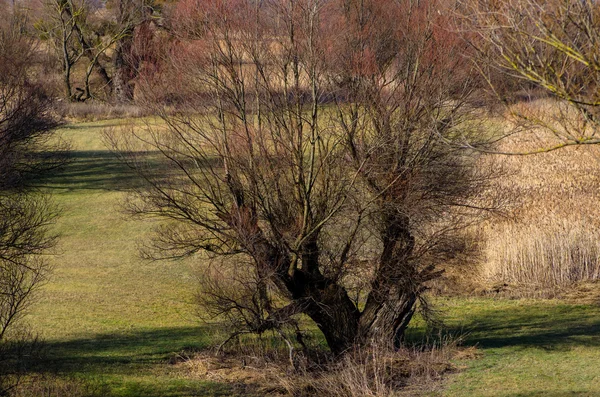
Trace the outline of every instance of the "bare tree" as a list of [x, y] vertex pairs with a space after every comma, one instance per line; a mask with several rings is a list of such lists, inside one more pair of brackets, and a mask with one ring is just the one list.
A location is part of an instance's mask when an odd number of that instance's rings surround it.
[[153, 76], [147, 85], [163, 92], [167, 86], [181, 95], [185, 102], [177, 115], [162, 114], [169, 130], [148, 128], [144, 133], [110, 134], [111, 145], [132, 154], [139, 145], [159, 151], [166, 160], [166, 169], [126, 155], [122, 157], [148, 181], [148, 189], [140, 190], [130, 206], [135, 213], [167, 219], [148, 254], [155, 258], [192, 256], [213, 259], [204, 279], [201, 300], [209, 314], [228, 317], [237, 333], [297, 328], [296, 317], [303, 312], [319, 327], [333, 352], [339, 354], [356, 344], [374, 343], [397, 347], [429, 281], [440, 275], [439, 265], [468, 257], [471, 245], [464, 238], [464, 229], [498, 204], [484, 191], [494, 172], [479, 162], [479, 151], [459, 149], [445, 142], [468, 136], [486, 146], [476, 111], [469, 102], [473, 81], [461, 55], [465, 45], [445, 29], [444, 5], [439, 2], [387, 1], [239, 1], [190, 1], [180, 3], [180, 46], [169, 55], [171, 70]]
[[38, 26], [52, 41], [56, 51], [60, 58], [61, 62], [63, 76], [64, 94], [67, 99], [71, 100], [75, 100], [75, 96], [72, 85], [72, 72], [74, 67], [84, 54], [84, 51], [79, 45], [76, 34], [80, 21], [84, 16], [85, 10], [77, 3], [71, 0], [53, 0], [47, 2], [48, 11], [51, 20], [44, 24]]
[[[11, 358], [4, 355], [12, 352], [3, 348], [13, 339], [11, 333], [32, 301], [33, 294], [46, 278], [50, 267], [43, 256], [54, 244], [55, 237], [47, 231], [56, 215], [56, 210], [47, 197], [31, 187], [33, 178], [58, 165], [62, 161], [52, 160], [39, 151], [49, 147], [48, 135], [58, 124], [51, 114], [50, 101], [41, 88], [29, 80], [32, 76], [32, 43], [22, 35], [6, 14], [0, 22], [0, 68], [3, 72], [0, 76], [0, 345], [0, 395], [14, 383], [5, 383], [4, 363]], [[8, 368], [15, 371], [17, 366], [13, 365]]]
[[[99, 97], [98, 92], [92, 90], [90, 80], [94, 71], [99, 76], [106, 99], [111, 97], [113, 88], [113, 79], [109, 73], [109, 59], [106, 52], [127, 34], [126, 30], [120, 28], [106, 17], [94, 18], [94, 14], [98, 11], [88, 0], [47, 0], [44, 5], [45, 11], [41, 20], [36, 24], [36, 28], [41, 32], [43, 38], [49, 39], [53, 46], [61, 62], [65, 95], [69, 100], [82, 101]], [[73, 74], [79, 65], [83, 70], [80, 86], [73, 88], [74, 80], [77, 81], [78, 75]]]
[[498, 1], [478, 0], [463, 2], [466, 27], [478, 38], [473, 41], [479, 52], [477, 62], [502, 73], [509, 79], [518, 80], [539, 88], [551, 98], [556, 100], [551, 110], [510, 108], [513, 119], [524, 123], [528, 126], [540, 127], [555, 139], [553, 144], [542, 146], [538, 151], [554, 150], [564, 146], [600, 143], [599, 128], [600, 93], [598, 89], [600, 80], [600, 7], [595, 0], [561, 0], [541, 1], [535, 0], [517, 1], [510, 0]]

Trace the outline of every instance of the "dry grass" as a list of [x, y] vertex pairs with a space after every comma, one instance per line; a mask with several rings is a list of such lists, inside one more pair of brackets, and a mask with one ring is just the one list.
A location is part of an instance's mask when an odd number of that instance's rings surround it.
[[456, 369], [450, 362], [456, 351], [455, 346], [434, 347], [424, 351], [406, 348], [393, 352], [372, 347], [354, 351], [344, 356], [340, 361], [331, 363], [322, 370], [314, 372], [307, 372], [297, 377], [288, 377], [280, 381], [290, 396], [312, 396], [316, 395], [331, 397], [382, 397], [413, 396], [425, 391], [429, 391], [438, 387], [443, 375]]
[[63, 102], [59, 104], [57, 110], [60, 115], [70, 121], [76, 122], [93, 121], [113, 119], [136, 118], [143, 117], [148, 115], [148, 111], [142, 107], [134, 104], [128, 104], [114, 105], [97, 102], [90, 101], [86, 102]]
[[375, 347], [363, 348], [349, 352], [339, 359], [334, 359], [327, 354], [318, 355], [299, 352], [295, 355], [295, 369], [290, 366], [286, 352], [275, 349], [250, 352], [246, 346], [243, 351], [232, 352], [219, 356], [206, 352], [199, 353], [192, 358], [186, 359], [179, 364], [189, 376], [210, 381], [231, 384], [239, 389], [244, 388], [243, 395], [308, 397], [317, 395], [325, 397], [376, 397], [414, 396], [426, 391], [439, 389], [442, 385], [440, 381], [444, 374], [455, 370], [452, 360], [473, 357], [477, 354], [474, 348], [457, 348], [457, 341], [448, 341], [442, 344], [430, 346], [425, 349], [405, 348], [395, 352]]
[[[594, 146], [570, 147], [546, 153], [527, 156], [507, 156], [502, 160], [508, 172], [506, 177], [496, 187], [505, 190], [513, 199], [513, 207], [507, 213], [508, 217], [493, 220], [484, 227], [487, 241], [482, 275], [488, 282], [527, 286], [531, 289], [544, 289], [556, 292], [560, 289], [578, 282], [598, 279], [600, 275], [600, 175], [600, 147]], [[511, 138], [504, 143], [502, 151], [524, 151], [551, 146], [552, 141], [541, 133], [530, 133], [526, 136]], [[538, 104], [529, 105], [548, 107], [548, 103]]]
[[570, 224], [567, 220], [555, 219], [555, 224], [540, 226], [536, 224], [521, 224], [517, 222], [504, 225], [501, 232], [488, 246], [488, 254], [491, 259], [486, 269], [488, 278], [513, 284], [526, 283], [552, 288], [569, 286], [576, 282], [600, 279], [600, 231], [580, 222], [575, 221]]

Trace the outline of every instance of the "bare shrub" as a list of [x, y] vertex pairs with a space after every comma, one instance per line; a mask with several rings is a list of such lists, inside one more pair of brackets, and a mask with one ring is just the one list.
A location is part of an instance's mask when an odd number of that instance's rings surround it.
[[387, 397], [413, 396], [421, 392], [436, 390], [440, 385], [440, 381], [447, 373], [457, 370], [451, 361], [458, 358], [466, 359], [477, 354], [472, 348], [464, 349], [458, 347], [459, 339], [446, 338], [436, 343], [428, 343], [427, 347], [404, 347], [394, 352], [385, 347], [368, 346], [356, 347], [348, 352], [342, 357], [335, 357], [330, 354], [316, 355], [305, 355], [292, 369], [287, 361], [284, 346], [269, 345], [255, 339], [255, 343], [248, 339], [234, 347], [230, 347], [227, 353], [218, 357], [210, 354], [200, 353], [178, 364], [186, 376], [237, 385], [244, 384], [244, 390], [258, 395], [306, 397], [317, 395], [327, 397], [366, 397], [370, 396]]
[[340, 361], [331, 363], [321, 371], [306, 372], [303, 376], [298, 378], [292, 377], [282, 378], [281, 382], [291, 396], [307, 396], [317, 395], [331, 397], [395, 397], [413, 394], [420, 390], [435, 387], [434, 383], [440, 380], [443, 375], [454, 368], [450, 362], [453, 346], [433, 346], [424, 352], [417, 349], [403, 348], [395, 352], [372, 346], [368, 348], [358, 348], [343, 357]]
[[35, 178], [63, 163], [64, 156], [51, 157], [44, 155], [43, 151], [62, 150], [48, 142], [52, 131], [58, 124], [51, 113], [51, 101], [40, 87], [29, 82], [27, 61], [32, 54], [31, 43], [19, 36], [13, 25], [0, 30], [0, 67], [6, 68], [7, 72], [0, 75], [0, 342], [12, 324], [18, 320], [29, 303], [30, 295], [46, 277], [48, 266], [42, 255], [54, 244], [55, 238], [48, 233], [48, 228], [56, 215], [56, 211], [46, 195], [32, 189], [31, 184]]
[[148, 110], [133, 104], [119, 104], [115, 105], [90, 101], [84, 102], [62, 102], [57, 108], [59, 114], [63, 117], [73, 121], [93, 121], [117, 118], [137, 118], [146, 116], [149, 114]]
[[542, 92], [559, 103], [553, 113], [536, 113], [520, 112], [518, 108], [509, 109], [512, 118], [527, 126], [542, 129], [553, 138], [546, 146], [535, 148], [535, 151], [546, 151], [572, 145], [600, 144], [598, 133], [600, 124], [599, 113], [599, 100], [600, 70], [599, 66], [600, 8], [595, 0], [461, 0], [465, 29], [470, 31], [474, 38], [471, 43], [478, 49], [477, 63], [488, 77], [492, 89], [499, 88], [496, 92], [504, 102], [512, 102], [494, 77], [504, 73], [505, 78], [498, 79], [500, 83], [507, 80], [515, 84]]
[[25, 355], [20, 347], [28, 345], [23, 339], [25, 334], [15, 328], [32, 302], [33, 295], [46, 279], [50, 270], [49, 264], [44, 257], [54, 245], [56, 237], [48, 231], [58, 212], [47, 196], [32, 187], [36, 178], [62, 164], [65, 159], [62, 145], [56, 145], [50, 140], [51, 132], [58, 124], [51, 111], [52, 102], [41, 87], [30, 81], [30, 62], [33, 52], [33, 43], [20, 34], [18, 23], [11, 21], [11, 15], [7, 12], [2, 18], [0, 25], [0, 111], [0, 335], [1, 365], [9, 361], [10, 365], [0, 367], [0, 389], [5, 392], [14, 386], [20, 375], [17, 369]]
[[[479, 166], [480, 152], [451, 145], [456, 139], [468, 136], [482, 148], [491, 144], [471, 99], [475, 79], [462, 56], [466, 45], [446, 28], [449, 22], [439, 11], [445, 2], [379, 1], [300, 1], [274, 2], [182, 2], [178, 5], [195, 9], [198, 20], [189, 22], [194, 31], [180, 32], [182, 38], [160, 83], [180, 87], [185, 93], [185, 113], [168, 114], [157, 108], [169, 127], [108, 137], [119, 153], [130, 152], [128, 139], [138, 138], [165, 158], [173, 171], [169, 180], [157, 178], [155, 167], [137, 167], [149, 186], [138, 191], [130, 209], [136, 214], [163, 217], [166, 226], [159, 229], [152, 248], [153, 259], [194, 256], [226, 259], [204, 292], [204, 305], [212, 312], [230, 320], [237, 332], [264, 332], [294, 325], [303, 313], [321, 330], [331, 350], [340, 355], [353, 346], [373, 343], [397, 348], [429, 281], [441, 275], [440, 265], [471, 251], [464, 230], [500, 204], [487, 188], [497, 168]], [[121, 154], [132, 167], [140, 166], [134, 158]]]

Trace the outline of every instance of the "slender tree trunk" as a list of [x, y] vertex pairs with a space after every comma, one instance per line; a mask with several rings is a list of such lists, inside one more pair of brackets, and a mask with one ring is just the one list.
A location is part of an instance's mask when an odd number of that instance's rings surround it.
[[71, 81], [70, 83], [71, 75], [71, 66], [70, 61], [68, 58], [68, 54], [66, 54], [64, 59], [63, 62], [63, 78], [65, 94], [66, 98], [70, 101], [73, 99]]
[[69, 34], [66, 31], [66, 29], [63, 25], [63, 34], [61, 46], [62, 52], [63, 73], [63, 77], [64, 87], [66, 97], [69, 101], [72, 100], [72, 89], [70, 79], [72, 63], [68, 47]]
[[96, 53], [94, 47], [88, 42], [80, 28], [76, 25], [76, 30], [85, 55], [88, 59], [90, 63], [88, 72], [86, 73], [85, 84], [85, 98], [91, 98], [91, 92], [89, 84], [89, 80], [92, 70], [95, 70], [99, 77], [100, 77], [105, 88], [105, 92], [109, 97], [112, 92], [112, 81], [104, 65], [100, 64], [100, 54]]

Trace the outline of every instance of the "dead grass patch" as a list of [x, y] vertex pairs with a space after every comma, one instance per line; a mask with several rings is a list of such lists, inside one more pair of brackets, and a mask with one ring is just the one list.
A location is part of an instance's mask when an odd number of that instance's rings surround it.
[[74, 103], [68, 102], [63, 102], [58, 105], [57, 112], [63, 117], [72, 122], [93, 121], [112, 119], [137, 118], [149, 115], [149, 111], [140, 106], [133, 104], [129, 104], [113, 105], [104, 103], [89, 101], [91, 102], [78, 102]]
[[237, 390], [248, 396], [279, 396], [302, 397], [314, 396], [333, 397], [382, 397], [413, 396], [443, 388], [443, 375], [461, 369], [453, 362], [478, 357], [478, 352], [474, 347], [462, 348], [455, 341], [421, 347], [405, 348], [395, 352], [375, 347], [358, 348], [336, 359], [327, 354], [299, 352], [295, 355], [295, 368], [292, 368], [284, 351], [258, 352], [251, 354], [247, 351], [229, 352], [216, 356], [213, 351], [200, 352], [176, 364], [188, 377], [232, 385]]
[[600, 305], [600, 280], [592, 280], [594, 281], [589, 281], [577, 283], [570, 288], [564, 290], [560, 297], [567, 301], [580, 304]]

